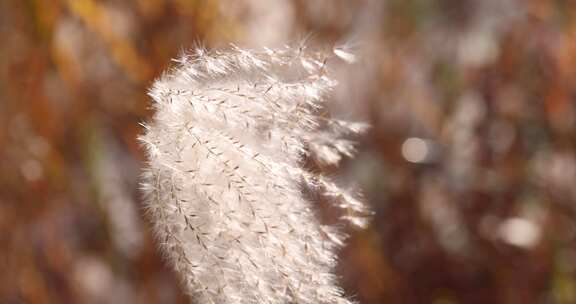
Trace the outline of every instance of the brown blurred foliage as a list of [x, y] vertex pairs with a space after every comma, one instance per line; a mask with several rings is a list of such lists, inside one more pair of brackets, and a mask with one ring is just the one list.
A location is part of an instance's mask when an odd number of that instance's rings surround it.
[[146, 88], [170, 63], [170, 59], [196, 42], [212, 47], [234, 42], [250, 45], [272, 45], [302, 38], [311, 32], [313, 41], [320, 44], [346, 43], [361, 58], [353, 67], [335, 69], [341, 85], [334, 97], [334, 113], [343, 117], [369, 120], [373, 129], [361, 140], [358, 159], [347, 161], [342, 179], [359, 183], [376, 216], [366, 231], [351, 231], [350, 245], [343, 250], [339, 270], [344, 288], [361, 303], [576, 303], [576, 46], [576, 2], [567, 0], [243, 0], [198, 1], [188, 0], [4, 0], [0, 2], [0, 303], [188, 303], [177, 281], [156, 250], [141, 209], [137, 178], [143, 158], [136, 139], [140, 131], [139, 123], [149, 116]]

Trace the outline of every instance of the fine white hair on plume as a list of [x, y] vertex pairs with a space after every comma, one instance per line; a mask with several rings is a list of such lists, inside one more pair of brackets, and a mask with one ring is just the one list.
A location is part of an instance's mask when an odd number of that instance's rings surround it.
[[[303, 192], [304, 187], [317, 192], [342, 210], [342, 218], [355, 225], [364, 225], [370, 212], [354, 195], [345, 191], [327, 177], [306, 169], [303, 160], [310, 158], [320, 165], [336, 165], [343, 155], [351, 156], [354, 151], [353, 143], [344, 138], [366, 130], [365, 124], [328, 118], [324, 109], [326, 97], [337, 83], [329, 77], [327, 64], [335, 55], [291, 47], [255, 51], [232, 46], [226, 50], [214, 51], [199, 48], [175, 60], [176, 65], [155, 82], [149, 93], [153, 100], [154, 115], [151, 121], [144, 125], [145, 134], [140, 137], [148, 159], [143, 175], [142, 189], [145, 195], [145, 205], [162, 251], [181, 277], [187, 291], [196, 303], [351, 303], [337, 285], [333, 271], [336, 261], [335, 250], [344, 243], [345, 236], [334, 227], [321, 224], [314, 214], [312, 204]], [[337, 55], [346, 59], [353, 58], [336, 51]]]

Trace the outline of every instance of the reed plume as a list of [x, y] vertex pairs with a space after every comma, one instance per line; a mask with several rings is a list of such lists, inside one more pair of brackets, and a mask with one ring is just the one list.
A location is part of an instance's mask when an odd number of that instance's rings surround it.
[[[322, 225], [315, 216], [311, 202], [302, 192], [305, 187], [326, 197], [343, 211], [343, 218], [356, 225], [364, 225], [367, 213], [365, 205], [324, 176], [304, 168], [304, 159], [312, 159], [323, 165], [336, 165], [343, 155], [351, 156], [354, 151], [353, 143], [344, 138], [365, 130], [366, 125], [328, 118], [325, 112], [326, 96], [337, 83], [329, 77], [327, 63], [342, 54], [342, 49], [331, 55], [307, 50], [303, 47], [287, 47], [278, 49], [246, 50], [234, 46], [222, 51], [209, 51], [199, 48], [178, 58], [176, 66], [155, 82], [149, 93], [153, 100], [154, 115], [140, 139], [147, 153], [148, 161], [143, 176], [142, 188], [146, 198], [146, 207], [161, 248], [167, 259], [180, 275], [188, 292], [197, 303], [350, 303], [336, 283], [333, 267], [336, 262], [335, 250], [343, 244], [345, 236], [332, 226]], [[348, 61], [351, 55], [347, 53], [344, 59]]]

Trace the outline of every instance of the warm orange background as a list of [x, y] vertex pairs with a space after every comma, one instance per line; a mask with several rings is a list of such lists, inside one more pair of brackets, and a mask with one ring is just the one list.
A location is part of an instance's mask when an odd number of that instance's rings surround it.
[[356, 67], [337, 74], [342, 85], [333, 98], [338, 102], [335, 111], [345, 118], [365, 118], [372, 124], [371, 131], [360, 139], [359, 157], [343, 164], [343, 180], [357, 182], [376, 215], [366, 231], [351, 231], [350, 246], [343, 250], [339, 270], [345, 290], [363, 303], [511, 303], [576, 303], [576, 2], [567, 0], [358, 0], [203, 1], [183, 0], [1, 0], [0, 5], [0, 303], [187, 303], [174, 275], [161, 261], [142, 213], [137, 178], [144, 159], [135, 137], [142, 131], [138, 123], [150, 117], [146, 89], [180, 51], [200, 42], [211, 48], [235, 42], [251, 45], [301, 39], [309, 32], [316, 44], [350, 41], [362, 56]]

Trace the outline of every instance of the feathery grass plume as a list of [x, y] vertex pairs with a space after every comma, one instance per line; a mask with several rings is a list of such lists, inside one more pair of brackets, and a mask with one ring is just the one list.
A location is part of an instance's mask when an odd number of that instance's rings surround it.
[[322, 113], [325, 96], [336, 84], [327, 74], [327, 54], [289, 47], [279, 49], [247, 50], [233, 46], [223, 51], [210, 51], [200, 48], [177, 59], [178, 65], [155, 82], [149, 93], [154, 101], [155, 114], [141, 139], [149, 157], [142, 187], [146, 195], [146, 206], [162, 250], [183, 280], [187, 290], [197, 303], [352, 303], [343, 296], [332, 271], [335, 264], [335, 249], [343, 244], [344, 236], [333, 227], [321, 225], [313, 213], [311, 203], [304, 198], [302, 186], [308, 187], [327, 197], [343, 210], [343, 218], [361, 226], [368, 213], [363, 204], [324, 176], [303, 169], [303, 159], [309, 156], [323, 164], [337, 165], [342, 155], [352, 155], [353, 144], [342, 137], [363, 131], [366, 125], [327, 118]]

